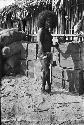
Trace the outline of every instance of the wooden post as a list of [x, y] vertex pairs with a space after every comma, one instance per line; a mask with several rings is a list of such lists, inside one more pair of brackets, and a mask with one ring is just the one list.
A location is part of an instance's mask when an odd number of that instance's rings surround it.
[[50, 84], [52, 84], [52, 64], [50, 62], [50, 68], [49, 66], [50, 70]]
[[66, 13], [65, 8], [66, 0], [63, 0], [63, 14], [62, 12], [63, 18], [63, 28], [64, 28], [63, 32], [65, 35], [66, 31], [65, 33], [66, 29], [66, 21], [65, 17]]
[[38, 48], [38, 44], [36, 44], [36, 58], [37, 60]]
[[65, 84], [64, 73], [64, 69], [62, 69], [62, 88], [64, 89], [65, 88]]
[[28, 42], [27, 44], [27, 69], [26, 74], [28, 78]]

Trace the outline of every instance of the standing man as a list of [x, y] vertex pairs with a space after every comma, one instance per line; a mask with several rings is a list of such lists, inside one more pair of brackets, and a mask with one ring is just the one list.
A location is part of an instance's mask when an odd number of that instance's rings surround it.
[[[56, 27], [57, 23], [57, 19], [56, 15], [52, 12], [48, 10], [44, 11], [43, 11], [39, 14], [38, 18], [38, 22], [37, 24], [39, 29], [37, 35], [38, 49], [39, 47], [38, 52], [38, 56], [40, 60], [43, 70], [42, 86], [42, 92], [46, 92], [45, 91], [49, 93], [51, 92], [51, 88], [50, 77], [50, 69], [49, 69], [51, 58], [51, 52], [52, 42], [52, 38], [51, 31], [54, 30], [52, 29]], [[45, 87], [47, 81], [48, 87], [46, 91], [45, 88]]]

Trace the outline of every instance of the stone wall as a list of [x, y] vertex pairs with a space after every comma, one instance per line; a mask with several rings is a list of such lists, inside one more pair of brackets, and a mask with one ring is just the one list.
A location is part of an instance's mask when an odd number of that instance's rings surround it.
[[[52, 71], [53, 73], [52, 72], [53, 76], [52, 75], [53, 79], [53, 82], [56, 83], [57, 83], [56, 79], [55, 81], [56, 77], [60, 77], [59, 78], [58, 82], [60, 80], [62, 84], [62, 82], [63, 78], [67, 86], [68, 85], [69, 87], [69, 82], [73, 82], [71, 83], [74, 84], [76, 91], [78, 91], [79, 81], [79, 73], [81, 69], [82, 64], [81, 63], [81, 57], [80, 53], [82, 45], [81, 43], [61, 43], [59, 47], [62, 53], [60, 53], [60, 57], [59, 58], [59, 53], [58, 51], [54, 46], [53, 51], [53, 60], [56, 61], [56, 66], [54, 66]], [[38, 76], [42, 75], [41, 69], [41, 65], [39, 61], [40, 60], [36, 60], [36, 46], [35, 42], [33, 46], [33, 42], [32, 44], [29, 44], [29, 61], [30, 59], [34, 67], [32, 71], [33, 73], [34, 71], [34, 74], [35, 78], [40, 77]], [[58, 73], [57, 70], [58, 68], [60, 72], [60, 74], [56, 74]], [[63, 77], [62, 75], [63, 72]], [[59, 61], [60, 59], [60, 63]], [[30, 68], [31, 70], [31, 67]]]

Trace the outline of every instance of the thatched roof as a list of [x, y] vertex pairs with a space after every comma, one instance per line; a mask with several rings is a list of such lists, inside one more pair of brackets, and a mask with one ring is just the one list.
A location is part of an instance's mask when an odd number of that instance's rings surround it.
[[38, 8], [40, 6], [46, 6], [52, 4], [52, 0], [31, 0], [27, 2], [25, 6], [27, 10], [33, 7], [33, 10], [35, 10], [36, 6]]
[[18, 5], [14, 4], [13, 4], [11, 5], [10, 5], [4, 8], [3, 9], [0, 13], [1, 13], [3, 17], [6, 13], [7, 14], [11, 12], [12, 13], [18, 11], [22, 10], [21, 9]]
[[[3, 19], [5, 15], [6, 16], [8, 13], [12, 12], [10, 13], [17, 13], [17, 11], [21, 12], [22, 19], [24, 17], [22, 16], [25, 11], [26, 14], [24, 15], [28, 17], [28, 15], [32, 17], [32, 15], [37, 15], [37, 13], [41, 12], [43, 10], [48, 9], [46, 10], [51, 10], [52, 8], [52, 0], [30, 0], [26, 1], [26, 2], [21, 9], [19, 6], [19, 4], [13, 4], [8, 6], [4, 8], [3, 9], [1, 12], [1, 16]], [[17, 0], [16, 3], [18, 3]]]

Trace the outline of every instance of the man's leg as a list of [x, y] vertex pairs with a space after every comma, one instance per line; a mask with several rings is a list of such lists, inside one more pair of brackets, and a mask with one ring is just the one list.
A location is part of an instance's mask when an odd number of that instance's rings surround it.
[[69, 92], [70, 92], [74, 93], [75, 91], [74, 84], [74, 80], [75, 76], [74, 75], [74, 71], [68, 70], [68, 74], [69, 86]]
[[46, 79], [45, 75], [45, 71], [43, 71], [42, 84], [42, 92], [46, 92], [45, 91]]
[[45, 74], [47, 73], [45, 71], [46, 67], [45, 62], [42, 58], [40, 61], [42, 66], [43, 71], [42, 82], [42, 92], [45, 92], [46, 78]]
[[50, 65], [47, 59], [43, 59], [45, 60], [41, 60], [42, 68], [43, 68], [43, 72], [42, 85], [42, 90], [45, 91], [45, 88], [46, 82], [47, 80], [48, 87], [47, 92], [50, 93], [51, 92], [51, 88], [50, 77], [50, 72], [49, 65]]
[[47, 83], [48, 85], [47, 92], [50, 93], [51, 92], [51, 88], [50, 77], [50, 72], [49, 65], [46, 65], [46, 70], [45, 71], [46, 75], [45, 73]]

